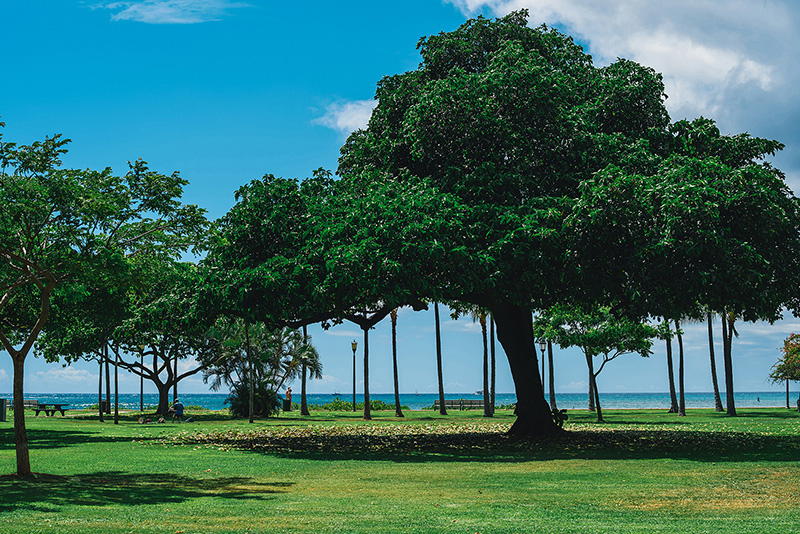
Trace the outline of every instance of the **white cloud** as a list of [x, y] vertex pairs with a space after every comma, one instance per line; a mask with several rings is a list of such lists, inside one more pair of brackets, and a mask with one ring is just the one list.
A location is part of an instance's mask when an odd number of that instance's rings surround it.
[[96, 376], [84, 369], [79, 369], [69, 366], [64, 368], [53, 368], [35, 373], [34, 379], [37, 383], [50, 384], [57, 386], [61, 386], [66, 383], [73, 385], [77, 383], [91, 382], [93, 385], [96, 381]]
[[145, 0], [136, 2], [132, 1], [108, 2], [92, 6], [96, 8], [108, 9], [115, 12], [111, 20], [127, 20], [152, 24], [192, 24], [219, 20], [233, 8], [250, 7], [249, 4], [224, 0]]
[[3, 381], [9, 378], [9, 377], [5, 370], [4, 369], [0, 369], [0, 380], [4, 380]]
[[365, 128], [371, 116], [373, 110], [377, 104], [377, 100], [370, 99], [345, 102], [337, 102], [326, 106], [324, 115], [312, 121], [314, 124], [318, 124], [338, 131], [345, 134], [348, 134], [356, 130]]
[[589, 0], [451, 0], [453, 4], [470, 15], [488, 7], [499, 16], [524, 7], [530, 11], [530, 25], [536, 26], [542, 23], [562, 28], [586, 45], [599, 64], [608, 63], [621, 56], [654, 68], [663, 74], [668, 95], [670, 112], [678, 118], [702, 114], [713, 115], [724, 109], [726, 94], [744, 86], [755, 85], [762, 94], [774, 91], [781, 85], [783, 73], [793, 66], [788, 51], [793, 40], [797, 16], [796, 9], [784, 1], [753, 2], [749, 0], [733, 0], [722, 5], [712, 0], [676, 0], [666, 3], [647, 0], [618, 0], [612, 3]]
[[324, 335], [330, 336], [343, 337], [347, 337], [354, 338], [357, 342], [363, 336], [363, 332], [359, 331], [344, 330], [336, 329], [331, 329], [329, 330], [323, 331]]

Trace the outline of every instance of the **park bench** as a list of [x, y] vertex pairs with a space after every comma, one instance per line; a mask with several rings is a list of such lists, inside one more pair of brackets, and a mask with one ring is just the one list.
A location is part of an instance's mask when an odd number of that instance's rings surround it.
[[[477, 409], [484, 409], [484, 403], [483, 399], [445, 399], [444, 404], [446, 409], [456, 409], [460, 410]], [[434, 409], [437, 410], [441, 407], [438, 399], [434, 403]]]

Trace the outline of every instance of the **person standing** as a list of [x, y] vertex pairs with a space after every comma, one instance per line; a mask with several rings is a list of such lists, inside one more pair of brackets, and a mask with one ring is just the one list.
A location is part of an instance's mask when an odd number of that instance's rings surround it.
[[175, 399], [174, 403], [171, 410], [173, 412], [172, 421], [173, 423], [177, 417], [178, 422], [180, 423], [184, 413], [184, 405], [177, 399]]

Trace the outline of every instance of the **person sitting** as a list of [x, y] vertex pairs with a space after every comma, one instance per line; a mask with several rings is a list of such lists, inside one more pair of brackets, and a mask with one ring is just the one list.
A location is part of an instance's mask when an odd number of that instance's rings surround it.
[[184, 405], [177, 399], [175, 399], [174, 403], [170, 410], [173, 413], [172, 420], [174, 422], [176, 418], [180, 424], [182, 418], [184, 414]]

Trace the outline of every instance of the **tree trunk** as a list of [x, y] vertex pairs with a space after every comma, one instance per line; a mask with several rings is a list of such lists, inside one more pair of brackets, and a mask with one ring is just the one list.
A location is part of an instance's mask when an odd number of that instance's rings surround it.
[[737, 416], [736, 412], [734, 400], [733, 375], [732, 362], [732, 353], [733, 320], [729, 319], [726, 312], [722, 314], [723, 336], [723, 350], [726, 390], [726, 400], [727, 414], [730, 416]]
[[169, 400], [169, 394], [170, 384], [164, 383], [155, 382], [156, 387], [158, 391], [159, 397], [159, 403], [156, 412], [157, 415], [167, 415], [170, 405]]
[[104, 413], [102, 399], [103, 401], [103, 392], [102, 394], [103, 386], [103, 360], [101, 356], [98, 358], [99, 368], [99, 378], [98, 403], [99, 421], [104, 423]]
[[496, 320], [498, 338], [506, 353], [514, 382], [517, 401], [515, 412], [517, 419], [509, 431], [510, 435], [517, 438], [527, 438], [558, 433], [560, 430], [553, 420], [551, 412], [542, 392], [541, 379], [539, 375], [530, 311], [526, 308], [507, 303], [502, 303], [494, 306], [492, 311]]
[[789, 385], [789, 381], [787, 378], [786, 383], [786, 408], [789, 409], [790, 407], [790, 396]]
[[391, 323], [392, 354], [393, 362], [393, 376], [394, 384], [395, 406], [395, 417], [404, 417], [401, 407], [399, 395], [399, 380], [398, 375], [397, 352], [396, 326], [397, 322], [397, 310], [393, 310], [390, 315]]
[[491, 367], [490, 390], [490, 401], [492, 414], [494, 414], [496, 406], [495, 402], [496, 388], [496, 359], [495, 336], [495, 326], [493, 314], [490, 314], [490, 353]]
[[588, 352], [584, 351], [585, 356], [589, 372], [590, 388], [590, 400], [592, 401], [597, 414], [597, 422], [603, 422], [602, 411], [599, 400], [599, 394], [597, 388], [596, 378], [593, 367], [593, 361]]
[[363, 329], [364, 335], [364, 401], [365, 401], [363, 417], [364, 420], [371, 420], [371, 411], [369, 391], [369, 340], [368, 335], [369, 327]]
[[594, 382], [593, 378], [592, 367], [589, 360], [587, 361], [588, 371], [588, 409], [591, 413], [596, 411], [594, 389]]
[[114, 424], [117, 425], [119, 424], [119, 403], [118, 380], [118, 369], [119, 357], [118, 353], [115, 353], [114, 378]]
[[[307, 366], [304, 359], [302, 366], [301, 385], [301, 416], [310, 416], [310, 414], [307, 403]], [[307, 326], [303, 324], [303, 338], [304, 344], [308, 344]]]
[[550, 405], [551, 411], [556, 411], [557, 407], [555, 390], [554, 381], [554, 370], [553, 355], [552, 342], [548, 341], [547, 343], [548, 357], [549, 379], [549, 387]]
[[483, 390], [484, 412], [484, 417], [492, 417], [492, 413], [490, 403], [489, 380], [489, 359], [488, 350], [487, 325], [485, 315], [480, 318], [482, 330], [483, 354]]
[[107, 352], [107, 345], [104, 349], [105, 372], [106, 378], [106, 406], [105, 413], [111, 415], [111, 391], [110, 368], [110, 363]]
[[178, 399], [178, 379], [177, 381], [178, 375], [178, 354], [175, 355], [173, 372], [174, 376], [173, 393], [173, 402], [176, 402]]
[[668, 373], [671, 405], [668, 413], [678, 413], [679, 408], [676, 394], [673, 368], [674, 370], [671, 338], [671, 334], [666, 339], [666, 350]]
[[682, 335], [680, 332], [680, 326], [678, 320], [675, 320], [676, 332], [679, 348], [679, 399], [678, 416], [685, 416], [685, 400], [684, 377], [684, 349], [682, 339]]
[[713, 388], [715, 401], [715, 411], [719, 412], [723, 412], [725, 411], [722, 405], [719, 389], [716, 369], [714, 345], [713, 335], [712, 318], [711, 312], [707, 312], [707, 322], [709, 341], [710, 362]]
[[439, 391], [440, 413], [442, 415], [447, 415], [447, 411], [445, 405], [443, 378], [442, 362], [441, 343], [440, 322], [438, 305], [438, 301], [434, 303], [435, 323], [435, 330], [436, 352], [437, 362], [438, 384]]
[[249, 324], [245, 321], [246, 350], [248, 361], [250, 379], [249, 382], [249, 402], [248, 409], [249, 423], [254, 423], [254, 394], [255, 374], [249, 338]]
[[24, 476], [32, 476], [26, 428], [25, 423], [24, 402], [24, 389], [23, 385], [24, 375], [24, 361], [25, 357], [19, 353], [11, 354], [13, 361], [13, 397], [14, 429], [16, 453], [17, 475]]

